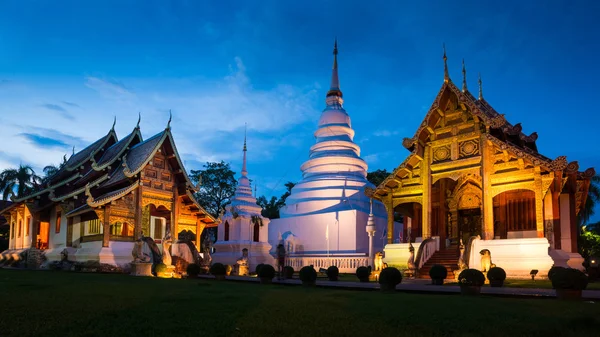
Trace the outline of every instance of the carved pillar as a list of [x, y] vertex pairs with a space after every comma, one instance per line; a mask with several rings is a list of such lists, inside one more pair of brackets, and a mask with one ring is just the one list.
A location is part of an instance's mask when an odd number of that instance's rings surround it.
[[540, 168], [538, 165], [535, 169], [534, 179], [535, 193], [535, 209], [536, 229], [538, 238], [542, 238], [546, 235], [544, 235], [543, 204], [543, 190], [542, 181], [540, 173]]
[[106, 204], [104, 207], [103, 222], [102, 221], [103, 227], [103, 237], [102, 246], [105, 247], [109, 247], [110, 233], [110, 204]]
[[201, 250], [201, 236], [203, 229], [204, 231], [205, 224], [199, 219], [197, 219], [196, 222], [196, 246], [199, 251]]
[[173, 188], [174, 188], [173, 195], [173, 203], [171, 209], [171, 231], [172, 237], [175, 241], [177, 239], [178, 231], [178, 227], [179, 215], [180, 205], [177, 185], [175, 184]]
[[447, 228], [447, 212], [446, 208], [445, 197], [446, 193], [445, 192], [447, 183], [445, 179], [438, 180], [439, 192], [438, 223], [437, 224], [438, 228], [438, 232], [440, 236], [440, 246], [444, 249], [446, 246], [446, 238], [448, 237]]
[[389, 191], [387, 198], [384, 204], [386, 208], [387, 212], [387, 243], [389, 244], [393, 243], [394, 223], [394, 211], [393, 202], [392, 191]]
[[577, 223], [576, 208], [576, 199], [575, 194], [572, 190], [569, 194], [569, 209], [570, 213], [568, 214], [569, 218], [570, 226], [571, 234], [570, 232], [571, 238], [571, 248], [570, 252], [574, 253], [578, 253], [578, 242], [577, 242], [579, 234], [579, 227]]
[[423, 240], [431, 237], [431, 180], [430, 161], [430, 157], [431, 148], [427, 145], [424, 150], [424, 157], [422, 163], [422, 171], [421, 178], [422, 176], [423, 193], [422, 216], [421, 220], [422, 226], [422, 231], [421, 235]]
[[72, 247], [73, 239], [73, 217], [68, 217], [67, 220], [67, 241], [66, 246], [68, 247]]
[[143, 210], [142, 199], [142, 186], [140, 182], [140, 186], [136, 189], [135, 196], [135, 211], [134, 234], [134, 240], [139, 240], [142, 235]]
[[482, 213], [483, 221], [482, 236], [484, 240], [493, 240], [494, 238], [493, 198], [492, 193], [491, 179], [489, 178], [493, 172], [493, 155], [491, 152], [491, 146], [484, 135], [481, 136], [482, 152], [482, 165], [481, 169], [482, 185]]
[[551, 204], [552, 210], [553, 231], [554, 237], [554, 249], [561, 249], [561, 234], [560, 211], [559, 200], [562, 187], [562, 171], [558, 171], [560, 172], [555, 172], [555, 177], [551, 191], [552, 195], [552, 200], [551, 198], [552, 206]]
[[39, 212], [35, 211], [32, 215], [31, 236], [31, 247], [37, 247], [38, 234], [39, 230], [40, 222], [40, 217]]

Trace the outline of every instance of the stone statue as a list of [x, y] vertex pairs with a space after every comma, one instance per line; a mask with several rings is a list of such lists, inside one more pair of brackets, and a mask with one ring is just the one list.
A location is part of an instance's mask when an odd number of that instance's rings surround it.
[[459, 245], [460, 255], [458, 261], [458, 267], [460, 271], [461, 271], [468, 268], [467, 264], [465, 262], [464, 257], [465, 247], [461, 238], [459, 242], [460, 242]]
[[162, 241], [163, 252], [162, 253], [162, 263], [168, 266], [172, 265], [172, 258], [169, 250], [172, 244], [172, 240], [170, 232], [171, 231], [167, 231], [167, 233], [165, 237]]
[[212, 261], [211, 253], [212, 243], [210, 239], [207, 234], [203, 251], [203, 255], [202, 264], [204, 266], [210, 266]]
[[248, 254], [248, 250], [249, 249], [245, 248], [242, 251], [242, 257], [236, 261], [236, 263], [238, 267], [238, 275], [241, 276], [248, 276], [249, 274], [249, 265]]
[[555, 248], [554, 242], [553, 225], [552, 221], [547, 221], [546, 224], [546, 236], [549, 242], [550, 248], [553, 249]]
[[383, 253], [381, 252], [377, 252], [375, 255], [374, 263], [375, 267], [375, 271], [379, 271], [383, 270], [386, 266], [386, 265], [383, 261]]
[[132, 251], [133, 261], [135, 263], [148, 263], [151, 261], [151, 257], [147, 254], [143, 254], [143, 248], [144, 242], [141, 236], [139, 239], [135, 241], [134, 246]]
[[68, 261], [68, 249], [66, 248], [62, 250], [60, 254], [61, 256], [61, 262], [65, 262]]
[[407, 265], [409, 270], [413, 270], [417, 268], [416, 267], [414, 261], [414, 248], [412, 245], [412, 243], [409, 243], [409, 258], [407, 262]]
[[482, 272], [486, 272], [490, 270], [490, 268], [495, 267], [495, 264], [492, 263], [491, 258], [491, 253], [488, 249], [484, 249], [480, 251], [481, 256], [481, 270]]

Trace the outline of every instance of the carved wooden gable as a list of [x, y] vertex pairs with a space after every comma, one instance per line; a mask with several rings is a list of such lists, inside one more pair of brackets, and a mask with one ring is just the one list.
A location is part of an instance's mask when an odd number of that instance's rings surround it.
[[160, 148], [155, 154], [143, 170], [144, 174], [142, 180], [145, 187], [160, 191], [171, 192], [173, 191], [174, 179], [173, 171], [168, 162], [167, 158], [164, 154], [164, 148]]

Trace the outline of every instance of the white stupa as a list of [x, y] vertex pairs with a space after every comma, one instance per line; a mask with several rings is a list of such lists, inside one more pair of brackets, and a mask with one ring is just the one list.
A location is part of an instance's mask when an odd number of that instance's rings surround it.
[[[354, 134], [349, 116], [343, 107], [343, 96], [339, 85], [337, 61], [337, 40], [334, 49], [334, 58], [331, 85], [326, 97], [326, 106], [321, 115], [315, 135], [316, 142], [310, 149], [309, 159], [301, 165], [303, 179], [295, 185], [286, 201], [286, 206], [280, 210], [281, 218], [272, 220], [269, 232], [269, 242], [274, 246], [283, 241], [289, 253], [299, 255], [323, 254], [344, 255], [369, 252], [369, 243], [366, 228], [369, 212], [369, 198], [363, 193], [366, 187], [375, 188], [366, 178], [368, 165], [360, 156], [360, 147], [353, 142]], [[374, 250], [383, 250], [383, 241], [378, 238], [383, 235], [386, 225], [387, 214], [382, 203], [374, 200], [373, 209], [376, 231], [374, 243]]]
[[253, 195], [248, 176], [246, 158], [247, 149], [246, 144], [246, 139], [244, 139], [243, 156], [243, 163], [241, 175], [239, 179], [235, 194], [222, 217], [218, 229], [217, 241], [214, 243], [215, 252], [212, 256], [213, 262], [219, 262], [228, 265], [235, 265], [237, 260], [242, 256], [242, 251], [244, 248], [248, 249], [248, 258], [250, 265], [250, 270], [254, 270], [255, 265], [262, 263], [270, 264], [275, 266], [275, 260], [269, 253], [271, 246], [268, 242], [268, 235], [269, 219], [261, 216], [261, 207], [257, 205], [256, 199]]

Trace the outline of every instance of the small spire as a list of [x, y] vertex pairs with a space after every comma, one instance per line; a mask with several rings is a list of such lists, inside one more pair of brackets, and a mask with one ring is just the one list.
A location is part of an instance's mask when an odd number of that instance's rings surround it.
[[247, 151], [246, 141], [247, 131], [247, 123], [245, 123], [245, 128], [244, 139], [244, 143], [243, 150], [244, 152]]
[[167, 126], [167, 129], [170, 129], [170, 124], [172, 120], [172, 113], [170, 108], [169, 113], [170, 117], [169, 118]]
[[463, 57], [462, 64], [462, 70], [463, 78], [462, 91], [463, 93], [467, 91], [466, 71], [466, 67], [465, 64], [464, 59]]
[[73, 146], [72, 149], [72, 155], [76, 154], [75, 153], [75, 146]]
[[111, 128], [111, 131], [114, 131], [116, 123], [116, 116], [115, 114], [113, 124]]
[[256, 199], [257, 195], [257, 181], [255, 182], [254, 191], [254, 196]]
[[136, 126], [137, 130], [138, 129], [140, 128], [141, 116], [141, 112], [139, 112], [138, 119]]
[[338, 67], [337, 58], [338, 52], [337, 43], [337, 39], [336, 37], [334, 44], [334, 48], [333, 52], [334, 58], [332, 70], [332, 75], [330, 89], [327, 94], [327, 97], [333, 96], [342, 97], [342, 93], [340, 89], [338, 73]]
[[480, 72], [478, 75], [479, 92], [479, 100], [482, 100], [483, 99], [482, 86], [482, 82]]
[[242, 176], [246, 177], [248, 172], [247, 171], [247, 157], [246, 152], [247, 154], [246, 139], [246, 130], [245, 132], [244, 140], [243, 155], [243, 161], [242, 172]]
[[447, 62], [447, 58], [446, 53], [445, 42], [443, 45], [443, 52], [444, 70], [444, 81], [447, 82], [449, 81], [449, 76]]

